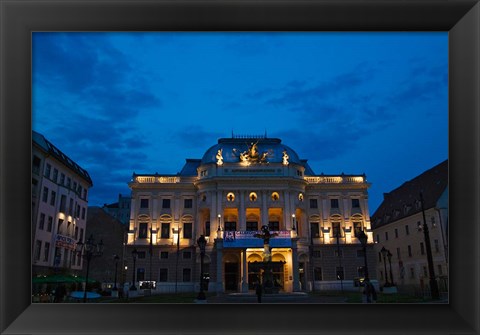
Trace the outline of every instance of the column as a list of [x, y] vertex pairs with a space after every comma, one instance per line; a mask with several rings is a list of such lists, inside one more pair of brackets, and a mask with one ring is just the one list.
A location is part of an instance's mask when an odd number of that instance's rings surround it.
[[216, 280], [216, 293], [220, 293], [224, 292], [223, 281], [223, 275], [222, 271], [223, 265], [223, 240], [221, 239], [216, 239], [215, 241], [217, 253], [217, 259]]
[[238, 230], [243, 231], [241, 230], [246, 230], [246, 226], [245, 207], [245, 191], [241, 190], [243, 191], [239, 191], [240, 202], [239, 203], [238, 221], [239, 219], [238, 226]]
[[248, 280], [247, 261], [247, 251], [248, 250], [244, 249], [242, 251], [242, 292], [244, 293], [248, 293]]
[[268, 225], [268, 218], [267, 197], [268, 196], [267, 191], [262, 191], [262, 205], [261, 218], [262, 226], [265, 225], [269, 226]]
[[300, 291], [299, 274], [298, 256], [297, 247], [297, 243], [298, 239], [292, 239], [292, 264], [293, 284], [293, 292]]
[[292, 226], [291, 214], [293, 214], [292, 209], [290, 198], [290, 194], [288, 190], [285, 190], [283, 195], [284, 199], [283, 203], [284, 203], [283, 211], [284, 229], [287, 230], [291, 230]]

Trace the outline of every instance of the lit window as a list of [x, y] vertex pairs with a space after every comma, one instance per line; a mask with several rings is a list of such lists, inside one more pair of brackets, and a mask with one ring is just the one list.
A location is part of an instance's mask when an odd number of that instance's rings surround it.
[[298, 198], [299, 201], [303, 201], [304, 199], [304, 195], [301, 193], [299, 193]]
[[140, 208], [148, 208], [149, 206], [149, 199], [140, 199]]
[[279, 200], [279, 198], [280, 198], [278, 193], [277, 192], [273, 192], [271, 196], [272, 200], [275, 201]]
[[234, 193], [230, 192], [227, 194], [227, 201], [232, 202], [235, 200], [235, 196]]
[[258, 198], [256, 193], [255, 192], [251, 192], [249, 196], [249, 198], [251, 202], [255, 202], [257, 199]]

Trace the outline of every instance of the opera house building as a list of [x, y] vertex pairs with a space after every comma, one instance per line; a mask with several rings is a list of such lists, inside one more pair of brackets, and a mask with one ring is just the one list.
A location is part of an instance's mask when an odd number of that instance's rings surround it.
[[[334, 175], [315, 174], [305, 159], [301, 159], [293, 149], [282, 143], [281, 139], [262, 136], [235, 136], [222, 138], [205, 152], [201, 159], [188, 159], [180, 172], [174, 175], [156, 174], [134, 174], [129, 184], [132, 200], [125, 254], [127, 262], [125, 279], [133, 289], [147, 288], [149, 282], [156, 292], [175, 292], [198, 291], [202, 277], [205, 289], [211, 292], [249, 292], [257, 281], [265, 284], [267, 269], [270, 274], [271, 285], [279, 292], [343, 289], [347, 290], [356, 289], [368, 270], [370, 279], [376, 279], [376, 267], [368, 204], [368, 183], [364, 174], [348, 175], [342, 173]], [[202, 258], [198, 242], [201, 235], [207, 239]], [[367, 243], [360, 243], [359, 235], [367, 236]], [[270, 267], [264, 268], [267, 260]], [[265, 233], [270, 236], [266, 242]]]

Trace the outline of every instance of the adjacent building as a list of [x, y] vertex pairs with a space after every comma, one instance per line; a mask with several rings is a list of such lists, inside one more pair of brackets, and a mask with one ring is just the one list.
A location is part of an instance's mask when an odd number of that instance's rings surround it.
[[82, 269], [83, 260], [75, 251], [75, 245], [78, 240], [84, 241], [85, 234], [88, 203], [88, 191], [93, 184], [88, 172], [76, 163], [38, 132], [32, 131], [32, 267], [33, 275], [44, 275], [54, 272], [71, 272], [75, 273]]
[[[275, 286], [281, 291], [289, 292], [302, 290], [341, 289], [355, 289], [359, 279], [365, 275], [365, 254], [358, 238], [360, 232], [365, 232], [368, 237], [366, 255], [371, 278], [375, 280], [376, 255], [373, 249], [373, 238], [368, 207], [368, 183], [364, 174], [352, 175], [341, 174], [335, 175], [315, 174], [305, 159], [301, 159], [294, 150], [282, 143], [281, 139], [262, 136], [235, 136], [222, 138], [199, 159], [188, 159], [179, 173], [174, 175], [154, 174], [134, 174], [130, 183], [131, 203], [126, 258], [128, 265], [127, 279], [138, 288], [146, 281], [155, 281], [157, 291], [166, 292], [198, 290], [200, 281], [200, 253], [196, 240], [203, 234], [207, 241], [204, 263], [204, 276], [210, 291], [246, 292], [252, 289], [256, 280], [265, 281], [263, 264], [267, 249]], [[266, 248], [260, 235], [262, 226], [267, 226], [272, 236]], [[135, 249], [135, 261], [132, 253]]]
[[[440, 292], [446, 292], [448, 288], [448, 159], [384, 195], [384, 200], [372, 217], [372, 223], [376, 243], [378, 280], [381, 284], [392, 283], [396, 285], [400, 291], [411, 294], [427, 294], [430, 290], [429, 286], [430, 272], [427, 257], [429, 244], [432, 255], [434, 275], [437, 281]], [[391, 253], [390, 259], [384, 258], [381, 252], [382, 247]], [[425, 239], [424, 223], [426, 223], [429, 236], [429, 243]]]
[[118, 202], [113, 203], [109, 204], [104, 204], [103, 208], [105, 212], [109, 213], [112, 216], [121, 222], [128, 227], [130, 220], [130, 211], [131, 199], [129, 196], [125, 196], [120, 193], [118, 197]]

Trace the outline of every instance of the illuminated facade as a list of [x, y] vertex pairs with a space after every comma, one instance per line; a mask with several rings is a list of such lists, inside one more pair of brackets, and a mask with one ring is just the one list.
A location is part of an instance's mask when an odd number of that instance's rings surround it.
[[82, 259], [74, 251], [77, 240], [84, 241], [88, 203], [88, 190], [92, 185], [92, 181], [87, 171], [83, 169], [57, 148], [42, 135], [33, 130], [32, 135], [32, 267], [34, 275], [45, 275], [52, 271], [77, 272], [82, 269]]
[[[440, 292], [448, 292], [448, 159], [426, 171], [415, 178], [406, 182], [397, 188], [385, 194], [383, 202], [372, 216], [372, 225], [376, 242], [375, 249], [377, 253], [377, 268], [378, 278], [381, 285], [392, 282], [402, 292], [414, 295], [421, 295], [429, 293], [429, 271], [427, 257], [427, 245], [423, 228], [424, 220], [420, 198], [420, 193], [423, 193], [424, 210], [429, 236], [435, 278]], [[391, 252], [390, 261], [381, 254], [382, 247]]]
[[[375, 259], [368, 207], [368, 185], [365, 175], [315, 175], [306, 160], [299, 158], [296, 152], [282, 143], [281, 139], [262, 137], [224, 137], [206, 151], [202, 159], [187, 159], [183, 169], [176, 175], [134, 175], [130, 183], [132, 202], [126, 255], [128, 263], [127, 280], [135, 281], [138, 288], [144, 280], [156, 281], [156, 290], [162, 292], [187, 291], [198, 290], [200, 279], [200, 253], [196, 241], [201, 234], [207, 239], [204, 273], [209, 282], [208, 291], [227, 292], [247, 292], [252, 289], [255, 281], [263, 279], [261, 262], [264, 258], [263, 241], [255, 236], [265, 224], [275, 236], [270, 241], [271, 257], [275, 287], [286, 292], [305, 290], [318, 289], [354, 289], [357, 278], [364, 277], [364, 255], [356, 233], [362, 230], [368, 235], [367, 255], [371, 278], [375, 279]], [[134, 273], [131, 252], [134, 248], [138, 252]]]

